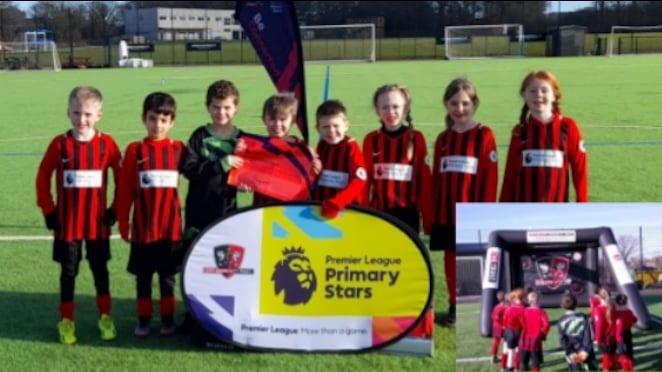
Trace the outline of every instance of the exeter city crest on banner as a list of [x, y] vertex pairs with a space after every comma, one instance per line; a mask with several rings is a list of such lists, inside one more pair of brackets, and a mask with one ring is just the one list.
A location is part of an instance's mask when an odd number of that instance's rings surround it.
[[569, 262], [568, 258], [561, 256], [554, 256], [552, 257], [544, 257], [536, 260], [536, 266], [538, 273], [538, 278], [536, 281], [536, 286], [545, 286], [553, 290], [558, 289], [561, 285], [565, 284], [568, 277]]
[[427, 250], [421, 239], [401, 222], [375, 210], [351, 206], [333, 220], [323, 218], [320, 203], [301, 202], [276, 204], [242, 209], [212, 224], [192, 242], [182, 270], [183, 300], [193, 319], [216, 339], [239, 347], [261, 350], [316, 351], [344, 352], [379, 349], [394, 346], [407, 337], [423, 319], [429, 309], [433, 291], [433, 277]]

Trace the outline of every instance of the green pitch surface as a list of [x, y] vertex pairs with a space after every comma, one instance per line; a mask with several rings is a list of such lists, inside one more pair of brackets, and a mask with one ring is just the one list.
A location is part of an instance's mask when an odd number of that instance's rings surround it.
[[[498, 371], [499, 365], [492, 364], [490, 350], [493, 339], [481, 337], [478, 326], [479, 308], [479, 303], [459, 304], [456, 330], [457, 334], [462, 336], [457, 338], [457, 370], [473, 371], [477, 372]], [[635, 371], [662, 371], [662, 361], [659, 357], [659, 351], [662, 346], [662, 296], [644, 293], [643, 297], [650, 313], [654, 318], [652, 329], [644, 331], [633, 328], [633, 342], [635, 350]], [[546, 309], [552, 326], [546, 340], [543, 345], [544, 355], [543, 371], [567, 371], [567, 365], [558, 340], [557, 321], [563, 313], [561, 308], [555, 309]], [[589, 308], [581, 308], [577, 310], [589, 314]], [[603, 354], [597, 353], [598, 362]]]
[[[140, 120], [142, 100], [148, 93], [159, 90], [173, 94], [178, 104], [177, 120], [171, 137], [186, 140], [194, 128], [209, 121], [204, 102], [207, 85], [218, 79], [232, 79], [241, 91], [241, 109], [234, 122], [245, 130], [264, 134], [260, 116], [262, 102], [275, 90], [262, 66], [220, 66], [208, 67], [131, 69], [0, 72], [0, 159], [2, 166], [0, 185], [4, 195], [0, 205], [0, 257], [4, 270], [0, 288], [0, 343], [5, 365], [18, 370], [42, 369], [45, 362], [53, 370], [163, 370], [167, 369], [206, 370], [352, 370], [453, 370], [455, 366], [455, 330], [437, 326], [434, 358], [399, 357], [374, 353], [351, 355], [304, 355], [281, 353], [238, 354], [218, 352], [203, 352], [192, 348], [186, 338], [138, 340], [132, 336], [135, 310], [133, 277], [125, 271], [129, 245], [114, 239], [111, 287], [115, 298], [114, 315], [120, 336], [115, 342], [101, 343], [96, 332], [93, 288], [87, 265], [83, 262], [77, 285], [79, 346], [66, 347], [57, 343], [58, 266], [51, 261], [51, 244], [47, 236], [42, 217], [36, 205], [34, 185], [37, 166], [50, 139], [71, 127], [65, 114], [68, 94], [75, 85], [94, 85], [104, 93], [104, 116], [98, 128], [113, 135], [122, 149], [130, 142], [142, 138], [146, 132]], [[380, 62], [373, 64], [332, 64], [329, 97], [341, 99], [347, 105], [351, 122], [350, 134], [358, 139], [379, 126], [372, 104], [373, 91], [384, 83], [401, 83], [409, 88], [413, 97], [412, 114], [415, 126], [425, 133], [430, 147], [443, 125], [444, 111], [440, 100], [446, 85], [455, 77], [467, 77], [476, 85], [481, 102], [476, 119], [494, 128], [499, 151], [500, 170], [502, 174], [511, 127], [519, 116], [522, 102], [518, 92], [521, 80], [530, 69], [544, 68], [552, 70], [561, 80], [563, 113], [576, 119], [584, 135], [589, 161], [589, 197], [591, 201], [662, 201], [659, 166], [662, 160], [662, 129], [659, 118], [662, 76], [659, 72], [661, 57], [567, 58], [454, 61]], [[307, 106], [312, 143], [317, 142], [313, 113], [323, 96], [325, 65], [306, 65]], [[433, 252], [436, 310], [445, 316], [447, 299], [441, 254]], [[475, 347], [462, 331], [463, 352]], [[188, 185], [182, 181], [182, 198]]]

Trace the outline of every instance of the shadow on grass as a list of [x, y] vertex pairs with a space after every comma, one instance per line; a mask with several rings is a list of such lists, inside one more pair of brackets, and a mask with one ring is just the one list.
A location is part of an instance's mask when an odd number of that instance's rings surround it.
[[[113, 299], [113, 305], [112, 316], [119, 336], [113, 341], [102, 341], [99, 337], [97, 326], [97, 313], [95, 297], [88, 295], [77, 295], [75, 315], [76, 333], [79, 345], [135, 349], [148, 349], [193, 351], [197, 350], [204, 351], [209, 349], [200, 348], [192, 344], [190, 334], [178, 334], [168, 337], [161, 337], [159, 333], [160, 323], [158, 315], [158, 299], [154, 303], [155, 315], [152, 325], [152, 331], [150, 335], [141, 339], [132, 334], [136, 324], [135, 311], [136, 306], [134, 299], [118, 298]], [[0, 291], [0, 339], [7, 339], [17, 341], [42, 342], [47, 343], [60, 343], [56, 325], [59, 320], [58, 308], [59, 300], [59, 295], [50, 293], [27, 293]], [[177, 314], [178, 321], [182, 314]]]

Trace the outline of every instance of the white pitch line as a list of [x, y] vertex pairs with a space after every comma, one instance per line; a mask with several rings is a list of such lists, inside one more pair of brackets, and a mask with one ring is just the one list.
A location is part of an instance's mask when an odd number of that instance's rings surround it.
[[[486, 357], [464, 358], [457, 358], [455, 363], [471, 363], [489, 361], [493, 360], [491, 356], [484, 356]], [[662, 347], [662, 344], [648, 344], [650, 345], [635, 346], [633, 349], [636, 351], [643, 351], [647, 350], [658, 349]], [[564, 355], [564, 351], [556, 351], [554, 352], [544, 352], [544, 356], [550, 355], [557, 356]], [[600, 354], [599, 352], [595, 354]]]

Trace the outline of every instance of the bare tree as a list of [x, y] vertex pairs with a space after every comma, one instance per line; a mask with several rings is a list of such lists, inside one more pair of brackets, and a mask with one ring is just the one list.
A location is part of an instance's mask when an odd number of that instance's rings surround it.
[[628, 262], [630, 257], [635, 251], [639, 246], [639, 239], [632, 235], [620, 235], [617, 239], [617, 243], [622, 256], [624, 261]]

